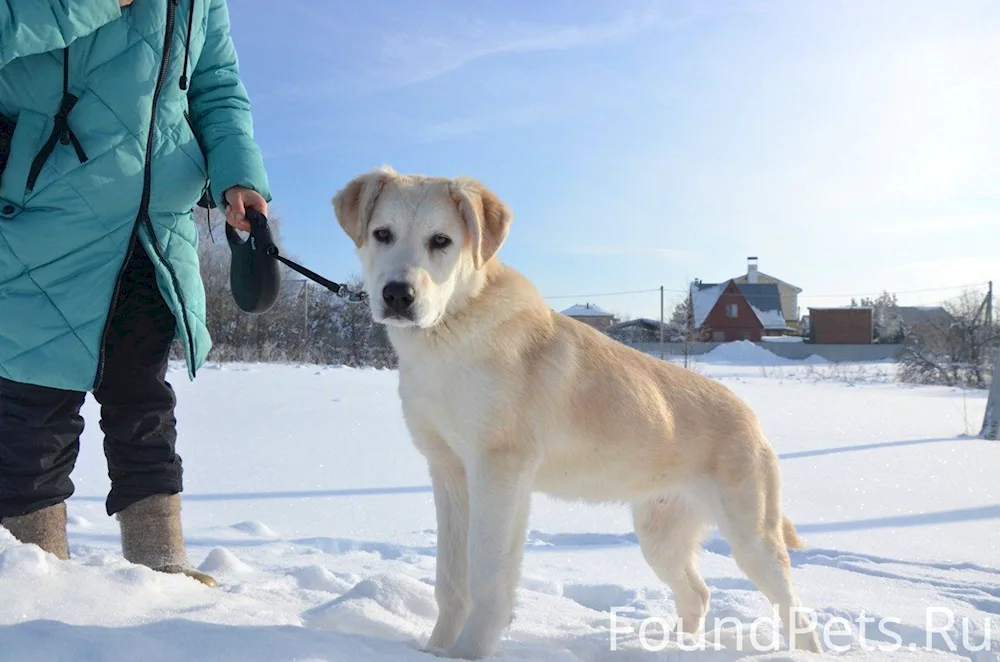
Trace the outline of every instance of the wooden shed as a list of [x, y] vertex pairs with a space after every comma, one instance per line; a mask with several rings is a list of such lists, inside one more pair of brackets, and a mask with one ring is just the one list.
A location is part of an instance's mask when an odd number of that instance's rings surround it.
[[809, 334], [811, 342], [818, 344], [872, 344], [874, 336], [874, 324], [873, 309], [868, 307], [844, 307], [840, 308], [809, 308]]

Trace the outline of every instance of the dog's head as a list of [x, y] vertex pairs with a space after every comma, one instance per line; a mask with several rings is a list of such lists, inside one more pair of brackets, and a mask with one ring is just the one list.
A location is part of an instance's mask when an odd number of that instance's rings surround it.
[[506, 239], [512, 219], [510, 209], [480, 182], [467, 178], [451, 179], [413, 175], [403, 176], [386, 167], [358, 176], [335, 195], [333, 203], [339, 223], [355, 244], [362, 263], [363, 278], [375, 321], [395, 326], [429, 328], [441, 320], [451, 305], [470, 296], [480, 282], [483, 269]]

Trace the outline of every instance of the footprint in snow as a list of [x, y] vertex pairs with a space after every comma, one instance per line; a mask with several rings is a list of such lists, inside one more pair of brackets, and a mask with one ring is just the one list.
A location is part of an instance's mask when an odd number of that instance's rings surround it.
[[278, 538], [279, 534], [262, 522], [258, 521], [245, 521], [232, 525], [231, 528], [249, 535], [261, 538]]
[[638, 591], [617, 585], [607, 584], [609, 585], [566, 585], [563, 589], [563, 596], [585, 607], [596, 611], [607, 612], [614, 607], [620, 607], [630, 605], [639, 598]]
[[353, 587], [361, 578], [350, 573], [334, 573], [326, 568], [316, 565], [311, 565], [295, 569], [291, 574], [295, 579], [299, 587], [306, 590], [313, 590], [339, 594], [343, 594]]
[[330, 630], [351, 634], [412, 642], [423, 637], [432, 626], [437, 615], [433, 586], [412, 577], [399, 574], [386, 574], [363, 580], [337, 599], [302, 613], [303, 624], [308, 628]]
[[84, 517], [72, 515], [67, 517], [67, 525], [73, 528], [84, 529], [90, 529], [94, 527], [94, 523]]
[[563, 595], [563, 587], [560, 581], [539, 577], [524, 575], [519, 579], [519, 586], [523, 589], [548, 595], [559, 596]]
[[202, 572], [215, 575], [236, 576], [244, 576], [252, 574], [256, 571], [253, 568], [242, 561], [226, 548], [220, 547], [216, 547], [210, 551], [206, 558], [198, 568]]
[[[86, 556], [82, 564], [89, 567], [111, 567], [119, 564], [123, 562], [120, 556], [116, 556], [110, 553], [102, 551], [97, 551]], [[81, 556], [78, 552], [73, 551], [72, 554], [76, 556]]]
[[739, 590], [752, 591], [756, 590], [754, 584], [748, 580], [736, 577], [717, 577], [715, 578], [705, 578], [705, 582], [709, 587], [723, 591]]

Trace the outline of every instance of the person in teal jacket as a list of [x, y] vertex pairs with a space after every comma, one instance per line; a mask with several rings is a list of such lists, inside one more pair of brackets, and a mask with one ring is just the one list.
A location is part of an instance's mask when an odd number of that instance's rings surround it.
[[106, 505], [108, 514], [118, 517], [125, 559], [166, 572], [183, 573], [214, 586], [215, 580], [194, 570], [186, 556], [180, 524], [181, 460], [176, 452], [175, 397], [166, 375], [170, 346], [177, 340], [184, 349], [189, 378], [193, 380], [211, 348], [192, 209], [201, 200], [215, 200], [232, 226], [247, 231], [246, 208], [266, 213], [271, 198], [260, 150], [254, 140], [248, 95], [240, 78], [226, 0], [0, 0], [0, 522], [19, 539], [68, 559], [65, 500], [74, 492], [70, 478], [83, 428], [81, 408], [88, 391], [99, 402], [111, 488]]

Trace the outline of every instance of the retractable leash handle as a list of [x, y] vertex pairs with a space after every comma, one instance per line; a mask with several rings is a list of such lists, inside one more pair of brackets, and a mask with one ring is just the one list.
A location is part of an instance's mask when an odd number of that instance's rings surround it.
[[282, 256], [276, 244], [265, 216], [252, 209], [247, 209], [247, 218], [251, 226], [250, 238], [242, 240], [235, 230], [226, 223], [226, 235], [232, 253], [231, 262], [231, 286], [236, 305], [246, 312], [258, 314], [268, 311], [274, 304], [279, 294], [281, 282], [279, 262], [332, 292], [350, 303], [362, 303], [368, 299], [363, 291], [356, 291], [328, 279]]
[[232, 293], [237, 306], [243, 311], [254, 314], [264, 313], [272, 308], [279, 294], [281, 283], [280, 267], [275, 257], [277, 250], [266, 217], [251, 209], [247, 209], [247, 218], [251, 227], [250, 235], [246, 240], [242, 239], [234, 228], [227, 223], [225, 227], [227, 240], [231, 250], [231, 261], [230, 280]]

